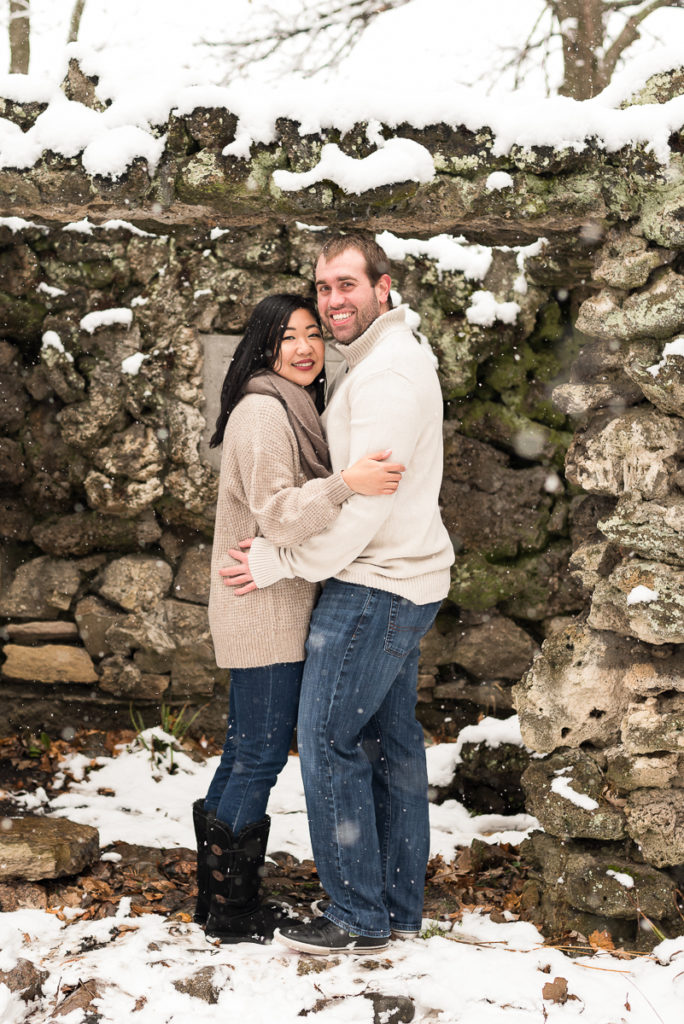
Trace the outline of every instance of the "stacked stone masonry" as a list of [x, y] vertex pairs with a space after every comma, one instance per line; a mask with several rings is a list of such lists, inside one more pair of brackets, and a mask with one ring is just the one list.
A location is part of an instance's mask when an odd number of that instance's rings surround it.
[[[642, 146], [610, 154], [590, 143], [584, 151], [518, 150], [494, 158], [491, 132], [400, 126], [393, 133], [422, 142], [433, 154], [437, 175], [429, 184], [403, 183], [352, 196], [328, 181], [301, 192], [280, 192], [271, 179], [273, 169], [308, 170], [330, 140], [356, 158], [371, 152], [363, 124], [344, 135], [301, 136], [297, 125], [281, 120], [273, 145], [254, 145], [249, 161], [221, 155], [238, 124], [230, 111], [201, 109], [157, 127], [167, 146], [154, 174], [139, 160], [118, 180], [91, 179], [79, 161], [46, 153], [31, 170], [0, 169], [0, 598], [3, 646], [0, 680], [7, 730], [127, 723], [131, 701], [157, 722], [160, 703], [204, 708], [197, 725], [219, 737], [224, 729], [228, 675], [215, 667], [206, 614], [209, 560], [217, 475], [207, 460], [203, 352], [214, 335], [239, 334], [256, 302], [274, 289], [308, 293], [317, 252], [327, 232], [353, 228], [424, 239], [443, 232], [492, 249], [482, 281], [415, 255], [393, 263], [394, 284], [415, 311], [437, 355], [446, 411], [443, 510], [457, 553], [449, 599], [423, 646], [418, 714], [430, 731], [452, 736], [485, 713], [507, 718], [517, 707], [525, 744], [536, 754], [524, 776], [527, 805], [545, 828], [527, 843], [538, 872], [538, 891], [526, 894], [528, 910], [550, 929], [609, 927], [618, 938], [634, 942], [645, 914], [669, 934], [682, 929], [674, 901], [683, 856], [684, 572], [684, 355], [662, 352], [684, 329], [684, 183], [681, 135], [673, 135], [667, 169]], [[452, 791], [476, 806], [520, 810], [519, 774], [530, 755], [516, 747], [504, 750], [498, 775], [487, 750], [467, 749]], [[520, 308], [514, 322], [475, 322], [472, 297], [479, 289]], [[0, 114], [28, 128], [42, 108], [0, 100]], [[493, 170], [507, 171], [513, 186], [492, 192], [485, 183]], [[588, 810], [567, 798], [568, 787], [598, 805]], [[657, 101], [669, 98], [667, 77], [654, 85]], [[630, 889], [614, 875], [634, 878]]]

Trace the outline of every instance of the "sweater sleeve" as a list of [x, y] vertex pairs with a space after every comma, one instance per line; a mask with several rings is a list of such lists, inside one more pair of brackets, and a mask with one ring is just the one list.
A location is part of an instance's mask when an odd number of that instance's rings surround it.
[[[345, 503], [331, 526], [298, 547], [280, 547], [261, 538], [255, 538], [249, 553], [249, 567], [257, 587], [263, 588], [283, 578], [300, 577], [314, 583], [333, 576], [349, 565], [360, 555], [380, 529], [392, 510], [397, 496], [393, 495], [370, 497], [355, 494]], [[392, 448], [393, 458], [409, 467], [420, 429], [420, 414], [411, 382], [397, 373], [385, 372], [365, 379], [354, 387], [350, 395], [351, 422], [350, 445], [350, 461], [354, 460], [369, 452], [386, 448]]]
[[232, 413], [230, 442], [247, 503], [263, 536], [276, 545], [294, 545], [302, 543], [328, 527], [338, 514], [341, 505], [353, 492], [338, 473], [325, 478], [315, 478], [298, 487], [299, 466], [296, 441], [285, 411], [278, 401], [267, 396], [250, 396], [250, 401], [241, 403]]

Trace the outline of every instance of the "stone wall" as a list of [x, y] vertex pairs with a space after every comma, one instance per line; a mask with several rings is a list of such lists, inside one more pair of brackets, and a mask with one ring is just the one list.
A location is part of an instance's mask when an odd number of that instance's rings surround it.
[[576, 544], [569, 565], [590, 601], [587, 613], [544, 642], [542, 653], [515, 691], [525, 744], [547, 756], [532, 763], [523, 777], [528, 807], [546, 830], [529, 841], [544, 882], [541, 913], [559, 928], [574, 927], [585, 933], [605, 924], [617, 939], [648, 943], [639, 926], [655, 924], [656, 935], [682, 933], [681, 887], [684, 856], [684, 736], [682, 729], [684, 666], [684, 337], [678, 336], [684, 327], [684, 192], [676, 202], [664, 201], [661, 219], [643, 217], [639, 234], [626, 228], [611, 231], [596, 256], [593, 278], [600, 290], [582, 303], [575, 326], [593, 338], [573, 366], [570, 381], [554, 390], [554, 404], [574, 416], [578, 427], [566, 457], [566, 480], [592, 495], [597, 515], [596, 527]]
[[[209, 705], [199, 724], [221, 735], [228, 675], [215, 669], [207, 626], [208, 571], [217, 477], [206, 447], [205, 395], [215, 398], [221, 384], [224, 336], [239, 333], [256, 301], [275, 288], [307, 293], [322, 233], [284, 225], [222, 229], [176, 228], [165, 236], [116, 223], [101, 227], [80, 222], [63, 227], [39, 223], [1, 227], [2, 423], [0, 462], [3, 507], [0, 613], [5, 623], [2, 680], [8, 730], [23, 724], [49, 731], [64, 725], [128, 720], [128, 702], [148, 704], [153, 718], [159, 703]], [[393, 265], [395, 283], [443, 354], [441, 374], [447, 405], [444, 513], [458, 552], [452, 598], [426, 643], [421, 671], [421, 716], [430, 729], [454, 734], [484, 711], [506, 716], [512, 712], [511, 686], [528, 667], [541, 639], [560, 617], [583, 607], [581, 592], [563, 575], [570, 551], [568, 524], [571, 501], [558, 474], [570, 435], [567, 419], [550, 407], [550, 387], [579, 343], [552, 288], [529, 279], [522, 295], [519, 253], [495, 248], [485, 281], [469, 281], [463, 273], [438, 273], [434, 261], [410, 257]], [[484, 288], [523, 307], [516, 324], [472, 325], [465, 316], [474, 292]], [[203, 375], [203, 363], [216, 367], [214, 380]]]
[[[450, 597], [423, 648], [419, 708], [422, 721], [434, 731], [454, 734], [485, 711], [506, 717], [517, 705], [525, 744], [538, 755], [524, 774], [527, 804], [545, 828], [527, 843], [539, 875], [525, 896], [527, 911], [551, 929], [607, 927], [620, 939], [638, 943], [640, 923], [648, 918], [667, 935], [682, 930], [676, 895], [683, 850], [682, 726], [684, 361], [677, 338], [684, 327], [684, 182], [681, 133], [671, 135], [671, 163], [664, 168], [644, 146], [611, 153], [591, 143], [583, 151], [517, 150], [494, 158], [491, 132], [400, 126], [395, 133], [423, 143], [434, 156], [436, 176], [429, 184], [402, 183], [351, 196], [330, 182], [284, 194], [272, 182], [273, 169], [307, 170], [329, 140], [359, 159], [372, 149], [362, 124], [345, 135], [305, 136], [284, 120], [273, 145], [255, 145], [249, 162], [221, 155], [238, 122], [227, 110], [203, 109], [169, 119], [165, 152], [154, 174], [139, 160], [117, 181], [89, 178], [79, 161], [49, 153], [30, 171], [0, 170], [0, 213], [34, 218], [33, 225], [6, 219], [0, 227], [0, 477], [2, 484], [0, 607], [5, 639], [0, 678], [8, 728], [125, 721], [131, 699], [157, 716], [160, 701], [206, 706], [200, 725], [221, 735], [227, 680], [214, 666], [206, 619], [207, 569], [217, 474], [203, 457], [202, 340], [217, 334], [239, 334], [255, 302], [276, 288], [306, 292], [324, 231], [349, 227], [427, 238], [443, 231], [491, 248], [483, 281], [414, 253], [392, 266], [398, 289], [420, 316], [438, 358], [446, 410], [444, 512], [457, 552]], [[655, 78], [633, 102], [661, 102], [673, 96], [678, 77]], [[3, 114], [27, 128], [41, 108], [3, 101]], [[473, 753], [457, 790], [470, 793], [482, 767]], [[494, 170], [508, 174], [507, 188], [491, 189]]]

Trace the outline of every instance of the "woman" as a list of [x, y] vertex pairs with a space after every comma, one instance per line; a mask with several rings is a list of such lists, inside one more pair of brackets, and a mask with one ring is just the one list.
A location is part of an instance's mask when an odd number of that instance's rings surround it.
[[268, 297], [256, 306], [226, 375], [221, 393], [221, 409], [210, 445], [223, 447], [212, 561], [209, 618], [218, 666], [231, 669], [228, 729], [222, 757], [205, 799], [192, 806], [198, 849], [198, 899], [195, 920], [207, 924], [207, 933], [225, 942], [269, 940], [283, 912], [277, 905], [262, 905], [259, 899], [259, 874], [264, 862], [270, 822], [265, 812], [270, 791], [287, 758], [296, 717], [310, 615], [317, 595], [317, 586], [300, 579], [287, 579], [240, 600], [222, 581], [217, 569], [233, 562], [227, 551], [243, 538], [261, 534], [280, 546], [296, 545], [327, 529], [350, 494], [381, 495], [395, 492], [404, 466], [384, 463], [389, 451], [369, 456], [340, 473], [332, 474], [319, 416], [324, 398], [324, 346], [317, 311], [311, 302], [299, 296], [281, 294]]

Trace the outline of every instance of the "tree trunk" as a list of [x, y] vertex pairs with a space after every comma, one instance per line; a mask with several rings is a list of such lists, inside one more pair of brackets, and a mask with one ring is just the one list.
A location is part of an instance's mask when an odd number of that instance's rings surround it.
[[557, 0], [554, 6], [561, 33], [564, 65], [564, 80], [559, 90], [560, 94], [579, 100], [588, 99], [602, 90], [608, 83], [601, 59], [605, 38], [604, 14], [608, 13], [602, 0]]
[[87, 0], [75, 0], [71, 18], [68, 38], [67, 43], [77, 42], [80, 26], [80, 24], [86, 1]]
[[9, 40], [10, 54], [10, 73], [28, 74], [30, 59], [30, 0], [10, 0]]

